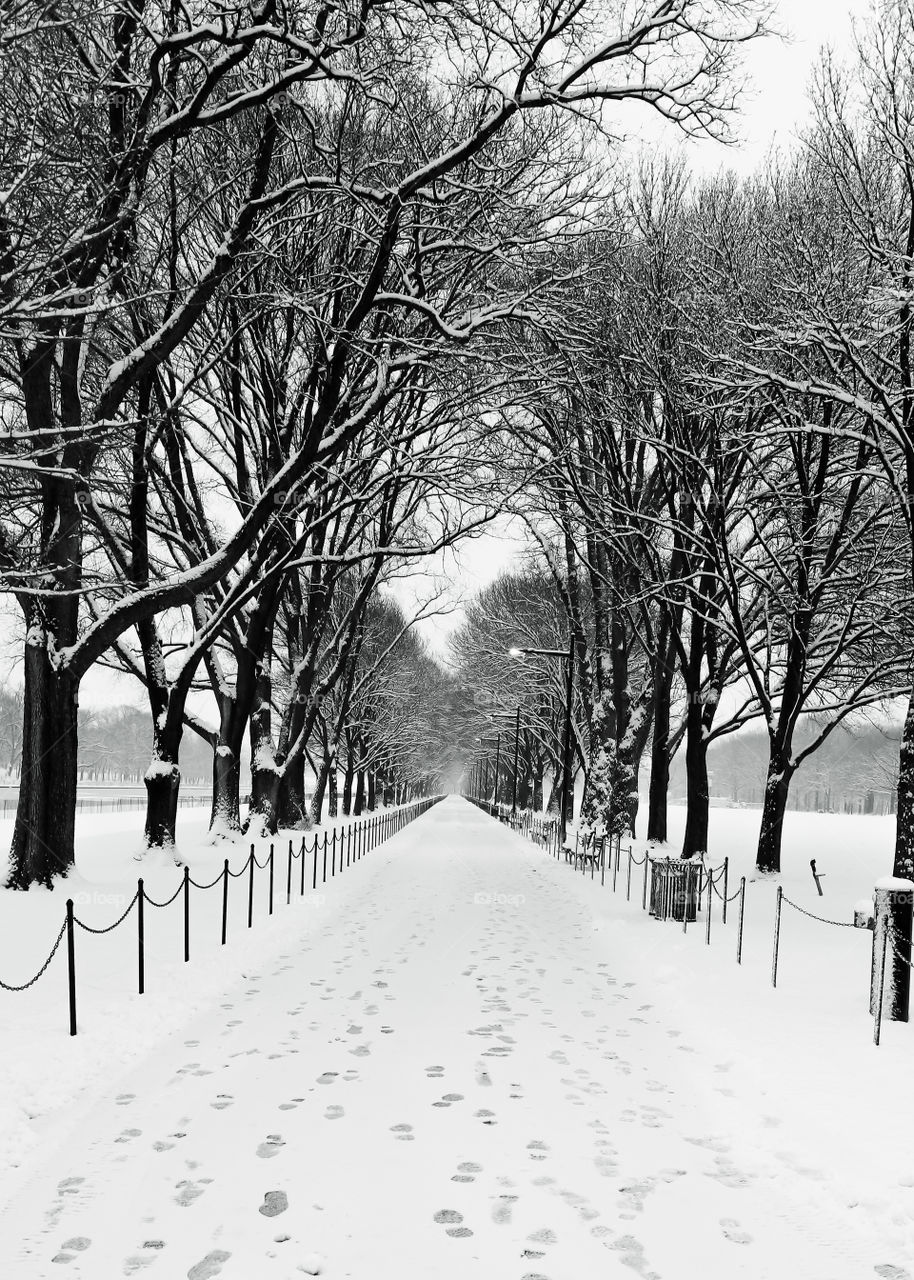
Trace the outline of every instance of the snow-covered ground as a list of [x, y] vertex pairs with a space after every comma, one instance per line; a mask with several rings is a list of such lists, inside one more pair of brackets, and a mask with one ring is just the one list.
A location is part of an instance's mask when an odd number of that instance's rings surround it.
[[[287, 858], [290, 841], [298, 852], [302, 833], [281, 832], [274, 842], [274, 914], [269, 915], [269, 878], [266, 870], [255, 869], [253, 928], [247, 928], [249, 878], [241, 872], [252, 844], [246, 840], [210, 842], [207, 810], [181, 809], [178, 815], [178, 849], [198, 885], [215, 881], [228, 857], [231, 871], [226, 946], [221, 945], [222, 886], [190, 891], [190, 963], [184, 964], [183, 892], [165, 909], [146, 904], [144, 915], [145, 995], [138, 995], [138, 935], [136, 906], [115, 931], [98, 936], [76, 929], [78, 1036], [69, 1038], [66, 953], [63, 941], [44, 975], [27, 992], [0, 991], [0, 1016], [5, 1032], [0, 1062], [0, 1203], [19, 1179], [18, 1168], [43, 1141], [43, 1125], [66, 1108], [104, 1094], [112, 1077], [155, 1048], [194, 1014], [209, 1009], [226, 988], [286, 942], [334, 920], [345, 895], [344, 882], [358, 870], [353, 861], [340, 871], [342, 840], [350, 819], [339, 819], [307, 833], [305, 893], [302, 897], [301, 860], [293, 860], [292, 903], [286, 906]], [[66, 897], [74, 899], [76, 917], [94, 928], [106, 928], [124, 912], [137, 890], [137, 877], [143, 875], [146, 898], [165, 903], [181, 887], [183, 872], [169, 855], [159, 853], [134, 861], [140, 842], [142, 814], [77, 814], [76, 869], [52, 892], [33, 886], [27, 894], [0, 889], [0, 979], [13, 986], [28, 981], [44, 962], [64, 919]], [[328, 883], [323, 884], [323, 833], [337, 830], [337, 876], [331, 879], [332, 853], [327, 858]], [[13, 822], [0, 823], [0, 849], [9, 850]], [[315, 835], [321, 841], [315, 890], [312, 851]], [[263, 864], [269, 852], [269, 841], [256, 841], [256, 857]]]
[[[364, 1280], [482, 1277], [486, 1280], [577, 1280], [585, 1276], [839, 1280], [914, 1276], [914, 1118], [910, 1098], [911, 1030], [886, 1026], [882, 1048], [873, 1048], [867, 1006], [869, 935], [785, 916], [779, 989], [771, 991], [769, 973], [774, 885], [749, 885], [743, 967], [735, 966], [735, 916], [723, 927], [715, 914], [710, 948], [702, 930], [649, 920], [633, 897], [576, 874], [462, 801], [449, 798], [325, 889], [322, 903], [292, 904], [251, 933], [233, 926], [230, 947], [186, 965], [149, 964], [149, 996], [118, 996], [130, 973], [115, 967], [86, 1006], [80, 1037], [67, 1038], [59, 1003], [44, 1045], [64, 1095], [79, 1099], [27, 1121], [13, 1197], [1, 1220], [10, 1273], [27, 1280], [66, 1274], [102, 1279], [137, 1272], [198, 1280], [321, 1274]], [[794, 901], [840, 920], [887, 867], [891, 828], [880, 820], [791, 816], [782, 884]], [[751, 864], [751, 813], [715, 811], [714, 848]], [[827, 878], [819, 900], [807, 864], [813, 855]], [[141, 1034], [149, 1018], [149, 1038], [120, 1055], [117, 1045]], [[92, 1040], [108, 1045], [109, 1060], [92, 1057]], [[28, 1082], [6, 1079], [5, 1098]]]

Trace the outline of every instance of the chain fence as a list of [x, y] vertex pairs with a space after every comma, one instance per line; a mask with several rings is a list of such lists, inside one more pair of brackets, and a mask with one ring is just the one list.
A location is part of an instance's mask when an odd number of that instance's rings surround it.
[[[601, 885], [606, 885], [608, 857], [612, 891], [617, 891], [621, 859], [626, 857], [626, 900], [631, 901], [632, 871], [643, 867], [641, 909], [656, 918], [681, 921], [683, 932], [703, 914], [706, 945], [711, 945], [714, 897], [720, 904], [719, 923], [728, 924], [728, 906], [737, 901], [736, 963], [742, 965], [748, 879], [743, 875], [736, 890], [729, 892], [730, 865], [728, 856], [718, 867], [708, 867], [704, 862], [652, 856], [648, 850], [639, 858], [630, 843], [625, 849], [618, 834], [595, 835], [575, 832], [573, 845], [569, 839], [562, 843], [559, 824], [556, 818], [547, 852], [585, 874], [589, 867], [592, 880], [599, 868]], [[816, 914], [787, 897], [779, 885], [776, 896], [771, 969], [771, 986], [777, 987], [781, 934], [782, 911], [784, 905], [820, 925], [858, 930], [864, 926], [854, 921], [836, 920]], [[906, 955], [899, 951], [894, 929], [886, 925], [881, 968], [877, 963], [875, 937], [872, 976], [872, 1010], [875, 1021], [874, 1043], [879, 1044], [883, 1002], [885, 951], [888, 946], [909, 969], [914, 969], [909, 942]], [[478, 797], [466, 796], [472, 803], [521, 834], [530, 834], [539, 820], [532, 813], [520, 822], [516, 814], [506, 817], [505, 808]], [[810, 864], [817, 891], [822, 897], [822, 877], [812, 859]], [[677, 887], [676, 879], [683, 864], [691, 868], [688, 877], [682, 876]], [[658, 890], [657, 884], [666, 877], [667, 889]]]
[[[146, 905], [165, 910], [183, 895], [183, 951], [185, 963], [190, 960], [191, 928], [191, 889], [206, 891], [222, 885], [221, 945], [226, 945], [230, 880], [248, 876], [247, 927], [253, 927], [255, 869], [269, 872], [269, 915], [273, 915], [275, 846], [272, 842], [263, 861], [258, 860], [253, 843], [243, 867], [233, 872], [226, 857], [220, 874], [206, 884], [193, 880], [186, 865], [180, 882], [172, 895], [161, 903], [147, 894], [142, 876], [138, 879], [136, 891], [127, 907], [114, 922], [103, 927], [92, 926], [75, 915], [73, 898], [66, 899], [66, 915], [47, 957], [37, 973], [24, 984], [12, 984], [0, 979], [0, 990], [15, 993], [31, 989], [47, 971], [66, 938], [69, 1035], [77, 1035], [75, 939], [77, 929], [96, 937], [110, 934], [122, 925], [136, 908], [137, 916], [137, 988], [139, 995], [145, 992], [145, 941], [144, 910]], [[305, 897], [307, 861], [312, 856], [312, 887], [317, 887], [319, 864], [322, 869], [322, 884], [328, 879], [328, 850], [330, 854], [330, 877], [337, 875], [397, 833], [441, 800], [442, 796], [434, 796], [350, 822], [345, 828], [302, 836], [296, 850], [294, 840], [289, 839], [286, 868], [286, 904], [292, 902], [292, 867], [295, 860], [301, 858], [300, 897]]]

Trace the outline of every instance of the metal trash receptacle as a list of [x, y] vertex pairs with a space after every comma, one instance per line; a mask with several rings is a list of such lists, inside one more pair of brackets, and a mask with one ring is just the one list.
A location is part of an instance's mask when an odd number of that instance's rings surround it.
[[702, 865], [699, 861], [667, 858], [651, 862], [650, 915], [659, 920], [696, 921], [701, 890]]

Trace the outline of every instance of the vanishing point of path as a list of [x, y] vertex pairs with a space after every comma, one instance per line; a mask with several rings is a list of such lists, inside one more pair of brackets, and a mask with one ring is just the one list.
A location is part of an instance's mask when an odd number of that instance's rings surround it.
[[365, 1280], [609, 1280], [613, 1277], [857, 1280], [874, 1274], [874, 1260], [840, 1221], [798, 1205], [791, 1183], [754, 1163], [751, 1140], [722, 1122], [715, 1079], [675, 1016], [626, 975], [626, 948], [639, 945], [637, 930], [595, 928], [599, 889], [462, 801], [451, 797], [354, 868], [337, 923], [312, 931], [122, 1077], [116, 1096], [92, 1107], [56, 1147], [51, 1134], [43, 1159], [0, 1221], [4, 1274], [19, 1280], [64, 1276], [103, 1280], [134, 1274], [154, 1280], [292, 1280], [308, 1273]]

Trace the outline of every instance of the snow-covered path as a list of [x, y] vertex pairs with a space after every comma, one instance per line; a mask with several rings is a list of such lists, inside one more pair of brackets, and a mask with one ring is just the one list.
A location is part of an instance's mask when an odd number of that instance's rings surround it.
[[66, 1275], [102, 1280], [135, 1273], [171, 1280], [290, 1280], [305, 1273], [365, 1280], [558, 1280], [637, 1275], [674, 1280], [741, 1277], [841, 1280], [908, 1274], [889, 1266], [807, 1180], [760, 1157], [752, 1136], [766, 1122], [737, 1097], [722, 1111], [726, 1067], [695, 1052], [688, 1031], [628, 975], [624, 931], [610, 937], [594, 929], [592, 886], [460, 800], [448, 798], [365, 861], [337, 922], [303, 939], [120, 1079], [115, 1096], [96, 1104], [67, 1129], [49, 1125], [46, 1147], [0, 1222], [7, 1273], [21, 1280]]

